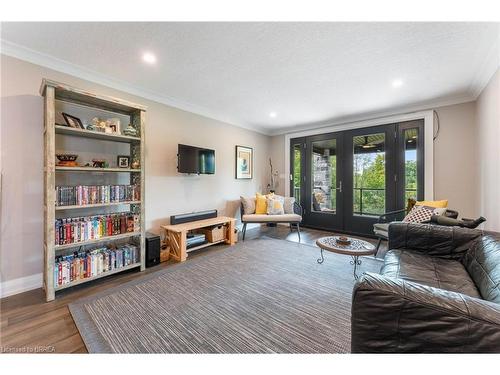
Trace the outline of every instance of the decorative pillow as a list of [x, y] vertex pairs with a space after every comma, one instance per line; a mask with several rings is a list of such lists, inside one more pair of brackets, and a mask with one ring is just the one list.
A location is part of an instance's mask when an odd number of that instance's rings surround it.
[[283, 207], [284, 202], [284, 198], [279, 196], [275, 196], [267, 198], [267, 214], [270, 215], [283, 215], [284, 213], [284, 205]]
[[255, 214], [267, 214], [267, 196], [257, 193], [256, 196], [256, 205]]
[[418, 206], [426, 206], [436, 208], [447, 208], [448, 206], [448, 200], [440, 200], [438, 201], [417, 201], [415, 205]]
[[414, 206], [411, 211], [407, 214], [403, 220], [403, 222], [412, 223], [422, 223], [430, 221], [431, 217], [433, 214], [433, 208], [431, 208], [424, 206]]
[[285, 214], [294, 214], [294, 209], [295, 197], [284, 197], [284, 210]]
[[435, 208], [429, 207], [427, 208], [433, 209], [433, 215], [443, 216], [446, 213], [447, 209], [448, 208]]
[[240, 196], [241, 202], [243, 206], [243, 212], [245, 214], [254, 214], [256, 210], [256, 198], [254, 197], [250, 197], [246, 198], [242, 196]]

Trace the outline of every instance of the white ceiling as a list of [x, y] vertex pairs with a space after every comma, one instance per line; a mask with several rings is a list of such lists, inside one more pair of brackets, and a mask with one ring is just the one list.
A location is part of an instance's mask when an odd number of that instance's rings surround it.
[[[14, 55], [121, 89], [125, 88], [132, 93], [234, 124], [270, 134], [329, 123], [356, 115], [373, 114], [404, 107], [473, 100], [499, 65], [499, 23], [167, 23], [80, 23], [2, 23], [2, 53]], [[158, 61], [155, 66], [148, 66], [141, 61], [143, 51], [155, 52]], [[395, 90], [390, 83], [397, 78], [403, 80], [403, 86]], [[270, 118], [269, 112], [277, 112], [276, 118]]]

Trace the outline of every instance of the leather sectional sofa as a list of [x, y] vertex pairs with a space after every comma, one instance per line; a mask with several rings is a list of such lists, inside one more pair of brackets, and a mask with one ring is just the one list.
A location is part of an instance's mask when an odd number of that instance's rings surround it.
[[447, 352], [485, 353], [492, 352], [500, 353], [500, 240], [490, 235], [485, 235], [479, 230], [421, 224], [394, 223], [389, 226], [389, 250], [386, 256], [380, 274], [365, 274], [356, 283], [353, 291], [351, 324], [352, 330], [351, 351], [355, 353], [406, 352], [428, 353]]

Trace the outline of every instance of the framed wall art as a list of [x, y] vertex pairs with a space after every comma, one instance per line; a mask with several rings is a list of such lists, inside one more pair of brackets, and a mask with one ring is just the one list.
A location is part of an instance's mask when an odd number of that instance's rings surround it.
[[236, 145], [236, 149], [235, 158], [236, 172], [235, 179], [253, 179], [253, 149], [249, 147], [241, 146]]

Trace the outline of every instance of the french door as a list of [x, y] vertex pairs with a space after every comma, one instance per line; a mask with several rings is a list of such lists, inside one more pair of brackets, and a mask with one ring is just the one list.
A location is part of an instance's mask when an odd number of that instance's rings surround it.
[[400, 123], [311, 136], [292, 139], [290, 144], [291, 178], [290, 192], [301, 204], [304, 210], [303, 225], [328, 230], [369, 235], [373, 233], [373, 225], [382, 213], [405, 207], [408, 197], [423, 199], [423, 120]]

